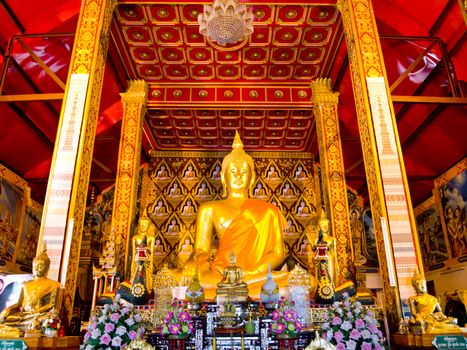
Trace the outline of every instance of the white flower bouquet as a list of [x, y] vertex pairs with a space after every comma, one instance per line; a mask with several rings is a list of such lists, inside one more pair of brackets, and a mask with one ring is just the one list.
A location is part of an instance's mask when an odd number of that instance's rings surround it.
[[121, 349], [127, 347], [130, 342], [142, 336], [144, 332], [144, 328], [140, 324], [142, 317], [134, 310], [132, 306], [124, 306], [119, 303], [118, 295], [114, 303], [105, 305], [100, 311], [98, 315], [92, 317], [88, 326], [81, 349], [84, 350], [110, 349]]

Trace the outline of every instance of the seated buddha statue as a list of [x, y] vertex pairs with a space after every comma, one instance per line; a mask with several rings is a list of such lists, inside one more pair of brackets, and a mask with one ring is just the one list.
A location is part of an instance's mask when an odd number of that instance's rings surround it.
[[230, 255], [230, 265], [225, 268], [224, 271], [222, 280], [217, 284], [217, 295], [233, 296], [237, 297], [237, 301], [246, 301], [248, 294], [248, 288], [247, 284], [243, 280], [243, 274], [241, 269], [236, 263], [236, 257], [233, 251]]
[[[251, 285], [260, 282], [264, 283], [269, 263], [273, 269], [278, 267], [284, 260], [284, 251], [283, 232], [286, 225], [286, 221], [283, 215], [277, 207], [270, 203], [249, 197], [249, 191], [253, 186], [255, 177], [253, 159], [243, 151], [243, 145], [237, 132], [232, 146], [233, 150], [222, 160], [221, 179], [224, 199], [206, 202], [199, 207], [196, 225], [194, 252], [185, 266], [184, 276], [192, 276], [196, 266], [198, 268], [200, 280], [206, 290], [215, 290], [217, 282], [222, 279], [224, 270], [229, 264], [231, 252], [237, 257], [237, 264], [243, 272], [243, 279], [249, 286], [251, 292]], [[214, 234], [218, 236], [218, 244], [217, 251], [213, 258], [210, 257]], [[259, 296], [260, 284], [256, 292]]]
[[25, 282], [22, 287], [18, 302], [4, 309], [0, 314], [0, 323], [6, 326], [15, 327], [24, 331], [32, 328], [33, 323], [37, 323], [41, 324], [47, 318], [48, 312], [56, 306], [56, 299], [60, 286], [59, 282], [47, 278], [47, 274], [50, 266], [50, 260], [46, 253], [46, 247], [44, 242], [42, 252], [33, 259], [33, 266], [32, 271], [33, 275], [33, 279]]
[[457, 319], [444, 315], [436, 297], [427, 293], [426, 281], [420, 273], [416, 269], [412, 281], [412, 285], [415, 291], [416, 295], [409, 297], [409, 305], [411, 313], [411, 317], [409, 321], [409, 329], [415, 333], [432, 333], [455, 332], [461, 332], [461, 328], [457, 324]]

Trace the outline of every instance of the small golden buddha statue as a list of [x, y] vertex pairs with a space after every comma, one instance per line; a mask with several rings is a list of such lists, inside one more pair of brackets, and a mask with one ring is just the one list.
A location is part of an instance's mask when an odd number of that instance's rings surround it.
[[412, 333], [432, 333], [455, 332], [461, 332], [461, 328], [457, 324], [457, 319], [444, 315], [437, 298], [427, 293], [426, 281], [416, 268], [412, 281], [412, 285], [416, 293], [416, 295], [409, 297], [409, 303], [411, 314], [412, 315], [409, 321], [409, 328]]
[[217, 284], [217, 295], [222, 295], [230, 297], [235, 297], [237, 301], [243, 301], [247, 299], [248, 295], [248, 288], [247, 284], [243, 280], [243, 274], [241, 269], [236, 263], [236, 255], [232, 252], [230, 256], [230, 265], [225, 268], [224, 271], [222, 280]]
[[[237, 264], [243, 273], [243, 280], [250, 285], [256, 283], [258, 296], [261, 284], [257, 282], [264, 282], [269, 263], [273, 269], [282, 263], [285, 255], [284, 251], [283, 232], [286, 225], [286, 220], [278, 208], [272, 204], [256, 199], [249, 198], [249, 193], [252, 189], [255, 178], [253, 159], [243, 151], [243, 145], [237, 132], [232, 146], [233, 150], [222, 161], [221, 181], [223, 188], [223, 195], [226, 199], [203, 203], [199, 208], [196, 227], [194, 252], [185, 266], [184, 276], [191, 277], [196, 267], [199, 269], [200, 279], [206, 290], [214, 290], [218, 281], [224, 275], [224, 270], [229, 264], [231, 251], [236, 256]], [[214, 257], [210, 258], [213, 238], [216, 233], [219, 240], [217, 251]]]
[[15, 327], [23, 331], [34, 328], [33, 325], [38, 322], [40, 325], [47, 317], [48, 312], [56, 306], [56, 298], [60, 287], [60, 283], [46, 277], [50, 266], [50, 260], [46, 253], [46, 246], [44, 241], [41, 253], [36, 256], [33, 261], [33, 279], [24, 283], [21, 290], [18, 302], [8, 307], [1, 312], [0, 317], [0, 323], [7, 326]]

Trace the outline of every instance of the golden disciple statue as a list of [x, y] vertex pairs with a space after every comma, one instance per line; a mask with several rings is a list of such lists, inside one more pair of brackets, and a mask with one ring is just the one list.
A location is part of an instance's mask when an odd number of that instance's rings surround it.
[[462, 330], [457, 325], [457, 319], [444, 315], [436, 297], [427, 293], [426, 281], [420, 273], [415, 269], [412, 281], [412, 285], [415, 291], [416, 295], [409, 297], [409, 304], [411, 313], [411, 317], [409, 321], [409, 328], [414, 333], [432, 333], [455, 332], [459, 332]]
[[50, 260], [46, 253], [46, 246], [44, 241], [41, 253], [36, 256], [33, 260], [33, 279], [25, 282], [22, 287], [18, 302], [8, 307], [1, 312], [0, 317], [0, 323], [9, 326], [16, 327], [24, 331], [31, 328], [34, 323], [42, 324], [47, 316], [48, 312], [54, 308], [56, 304], [56, 299], [60, 286], [59, 282], [47, 278], [47, 274], [50, 266]]
[[118, 287], [116, 292], [122, 299], [135, 305], [146, 305], [152, 292], [153, 280], [153, 268], [154, 256], [155, 238], [154, 234], [150, 231], [151, 225], [151, 221], [147, 215], [145, 210], [138, 223], [138, 228], [136, 234], [132, 237], [131, 246], [131, 254], [132, 259], [131, 264], [131, 272], [130, 281], [123, 281]]
[[[148, 291], [152, 291], [153, 279], [152, 280], [153, 270], [154, 251], [155, 243], [155, 238], [154, 234], [150, 232], [150, 230], [152, 223], [150, 219], [146, 214], [145, 210], [143, 216], [139, 220], [137, 233], [132, 238], [132, 251], [131, 280], [133, 280], [136, 275], [138, 268], [138, 261], [143, 260], [143, 253], [144, 257], [145, 277], [147, 289]], [[141, 248], [145, 248], [144, 252]]]
[[[253, 159], [243, 151], [243, 145], [237, 132], [232, 146], [233, 150], [223, 159], [221, 173], [221, 181], [223, 188], [223, 195], [227, 199], [207, 202], [200, 206], [196, 223], [195, 244], [194, 251], [187, 264], [183, 276], [192, 276], [196, 265], [200, 274], [200, 280], [206, 289], [216, 287], [216, 283], [220, 281], [224, 270], [229, 264], [231, 252], [237, 257], [237, 264], [243, 272], [245, 281], [249, 284], [265, 279], [269, 263], [273, 269], [277, 267], [284, 261], [284, 252], [283, 231], [286, 225], [286, 221], [279, 209], [274, 205], [260, 200], [249, 198], [249, 192], [253, 185], [255, 178]], [[216, 255], [209, 260], [212, 242], [215, 232], [219, 241]]]

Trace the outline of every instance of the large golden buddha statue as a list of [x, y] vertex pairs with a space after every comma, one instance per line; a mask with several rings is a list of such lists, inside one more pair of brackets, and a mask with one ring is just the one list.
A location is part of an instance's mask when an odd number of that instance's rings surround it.
[[16, 327], [24, 331], [30, 329], [34, 323], [42, 324], [42, 321], [47, 317], [47, 313], [56, 306], [57, 293], [60, 287], [60, 283], [46, 277], [50, 266], [50, 260], [46, 253], [46, 246], [44, 242], [41, 253], [36, 256], [33, 261], [33, 279], [25, 282], [22, 287], [18, 302], [8, 307], [1, 312], [0, 317], [0, 323], [7, 326]]
[[[200, 281], [206, 289], [215, 289], [217, 284], [222, 278], [224, 269], [229, 265], [231, 252], [237, 257], [237, 264], [244, 274], [243, 278], [248, 285], [265, 280], [269, 263], [273, 269], [278, 267], [284, 260], [284, 252], [283, 231], [286, 225], [286, 221], [283, 215], [277, 207], [269, 203], [248, 197], [255, 180], [253, 159], [243, 151], [243, 145], [237, 132], [232, 146], [233, 150], [222, 161], [221, 182], [225, 199], [207, 202], [200, 206], [197, 219], [194, 251], [187, 264], [184, 272], [184, 276], [192, 276], [196, 265], [200, 275]], [[210, 257], [212, 242], [216, 233], [219, 241], [216, 256]]]
[[416, 293], [416, 295], [409, 297], [409, 304], [412, 317], [409, 321], [409, 327], [413, 333], [432, 333], [455, 332], [459, 332], [462, 330], [457, 325], [457, 319], [444, 315], [436, 297], [427, 293], [426, 281], [420, 273], [416, 270], [412, 279], [412, 285]]

